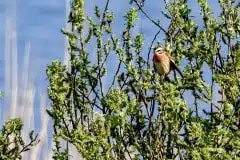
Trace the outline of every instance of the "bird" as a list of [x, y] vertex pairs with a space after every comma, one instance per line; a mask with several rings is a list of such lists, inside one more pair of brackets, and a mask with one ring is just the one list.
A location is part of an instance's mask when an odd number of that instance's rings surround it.
[[170, 73], [171, 70], [176, 70], [183, 78], [183, 75], [179, 68], [178, 68], [174, 62], [173, 58], [170, 56], [169, 52], [165, 50], [165, 49], [162, 45], [158, 44], [154, 49], [153, 61], [155, 70], [162, 76], [163, 76], [168, 80], [170, 79], [166, 76]]

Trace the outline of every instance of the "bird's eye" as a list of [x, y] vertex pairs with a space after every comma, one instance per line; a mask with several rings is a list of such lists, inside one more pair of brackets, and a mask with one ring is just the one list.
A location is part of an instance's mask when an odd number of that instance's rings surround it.
[[163, 52], [164, 51], [160, 48], [159, 48], [154, 51], [158, 54], [162, 54]]
[[162, 53], [163, 55], [163, 52], [159, 50], [159, 51], [156, 52], [156, 53], [161, 55]]

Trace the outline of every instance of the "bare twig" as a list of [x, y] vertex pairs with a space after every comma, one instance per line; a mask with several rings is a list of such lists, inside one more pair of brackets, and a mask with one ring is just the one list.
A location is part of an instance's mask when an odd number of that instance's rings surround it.
[[161, 30], [159, 30], [155, 35], [152, 41], [148, 52], [147, 62], [147, 66], [148, 68], [150, 58], [150, 54], [154, 43], [158, 35], [160, 34]]
[[133, 0], [138, 7], [139, 9], [146, 17], [148, 19], [161, 30], [165, 33], [166, 33], [168, 32], [155, 21], [144, 11], [142, 7], [138, 2], [137, 0]]

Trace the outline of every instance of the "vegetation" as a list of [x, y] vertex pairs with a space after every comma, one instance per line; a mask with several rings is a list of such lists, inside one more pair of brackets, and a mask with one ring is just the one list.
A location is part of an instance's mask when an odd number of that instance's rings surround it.
[[[200, 13], [197, 18], [201, 20], [197, 22], [196, 18], [192, 16], [192, 10], [187, 0], [176, 0], [164, 1], [165, 5], [159, 13], [166, 19], [156, 20], [144, 10], [145, 3], [155, 3], [136, 0], [131, 0], [129, 9], [122, 22], [116, 22], [124, 24], [121, 35], [115, 34], [112, 25], [116, 23], [114, 11], [109, 8], [109, 3], [115, 3], [115, 1], [106, 0], [106, 4], [103, 10], [96, 6], [94, 11], [95, 17], [88, 16], [84, 10], [84, 0], [72, 0], [69, 21], [72, 26], [71, 30], [62, 29], [62, 33], [68, 37], [70, 61], [70, 66], [65, 66], [59, 61], [54, 61], [47, 67], [47, 75], [49, 80], [48, 93], [52, 105], [47, 112], [53, 121], [54, 135], [53, 159], [64, 160], [70, 156], [69, 145], [73, 145], [82, 157], [87, 160], [100, 159], [132, 159], [191, 159], [195, 160], [210, 159], [240, 159], [240, 81], [239, 77], [240, 61], [240, 3], [234, 0], [219, 0], [220, 15], [214, 14], [209, 4], [214, 2], [205, 0], [196, 0], [200, 8]], [[37, 137], [33, 137], [33, 131], [30, 135], [31, 142], [26, 146], [20, 135], [22, 124], [18, 118], [5, 123], [0, 134], [0, 156], [4, 159], [12, 159], [21, 158], [21, 153], [28, 150], [37, 141]], [[185, 77], [181, 78], [174, 73], [170, 77], [170, 82], [164, 80], [153, 70], [152, 55], [152, 48], [156, 45], [157, 37], [160, 33], [164, 33], [165, 42], [162, 42], [180, 67]], [[150, 46], [144, 45], [144, 33], [137, 33], [133, 32], [140, 17], [139, 12], [152, 23], [154, 35]], [[167, 28], [162, 27], [162, 22], [170, 22]], [[88, 51], [95, 46], [95, 52]], [[147, 53], [142, 51], [146, 48], [150, 49]]]
[[[165, 30], [161, 25], [161, 21], [155, 21], [149, 13], [144, 12], [144, 1], [133, 0], [129, 2], [135, 6], [126, 13], [122, 35], [113, 34], [112, 25], [114, 21], [114, 12], [108, 6], [110, 1], [108, 0], [103, 11], [96, 6], [94, 11], [95, 17], [88, 16], [84, 11], [84, 0], [73, 0], [71, 4], [71, 12], [68, 20], [72, 25], [72, 30], [63, 29], [62, 32], [68, 37], [69, 43], [70, 65], [69, 69], [58, 61], [54, 61], [48, 66], [47, 73], [50, 83], [48, 89], [49, 96], [52, 101], [51, 108], [48, 112], [54, 122], [54, 140], [55, 144], [54, 159], [67, 159], [69, 150], [67, 146], [61, 145], [60, 141], [63, 140], [70, 144], [74, 145], [82, 157], [89, 160], [96, 159], [191, 159], [195, 160], [206, 159], [240, 159], [240, 134], [239, 130], [240, 124], [238, 99], [240, 92], [239, 78], [240, 56], [240, 45], [239, 41], [240, 27], [240, 5], [233, 0], [219, 0], [221, 15], [214, 16], [207, 0], [197, 0], [201, 10], [199, 17], [203, 22], [203, 28], [191, 15], [191, 8], [186, 0], [174, 0], [166, 2], [162, 12], [166, 20], [170, 20], [170, 25]], [[170, 51], [177, 64], [184, 61], [185, 66], [181, 66], [185, 78], [180, 78], [175, 75], [171, 77], [171, 82], [164, 82], [153, 70], [151, 55], [156, 37], [159, 32], [164, 32], [166, 49]], [[133, 34], [139, 15], [139, 11], [157, 27], [156, 33], [151, 46], [144, 45], [144, 33]], [[112, 75], [107, 64], [111, 57], [115, 57], [116, 70]], [[91, 45], [95, 44], [96, 52], [90, 53], [87, 48]], [[150, 48], [148, 53], [141, 52], [145, 47]], [[209, 81], [204, 80], [204, 77], [210, 77]], [[103, 85], [105, 77], [107, 85]]]
[[6, 122], [3, 126], [0, 132], [0, 159], [3, 160], [9, 160], [22, 159], [22, 153], [28, 151], [35, 145], [40, 141], [36, 138], [39, 136], [33, 134], [35, 133], [32, 130], [29, 135], [30, 141], [31, 142], [25, 143], [21, 135], [21, 132], [23, 128], [23, 124], [21, 120], [18, 118], [14, 119], [12, 119]]

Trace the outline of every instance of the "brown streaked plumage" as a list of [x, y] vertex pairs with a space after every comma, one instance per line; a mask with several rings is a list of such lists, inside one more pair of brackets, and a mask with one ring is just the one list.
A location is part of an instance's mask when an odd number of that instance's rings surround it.
[[171, 70], [177, 70], [179, 74], [183, 77], [183, 75], [179, 69], [176, 65], [171, 57], [168, 52], [165, 51], [164, 48], [160, 47], [158, 47], [154, 49], [154, 54], [153, 58], [154, 66], [156, 70], [160, 75], [167, 76]]

